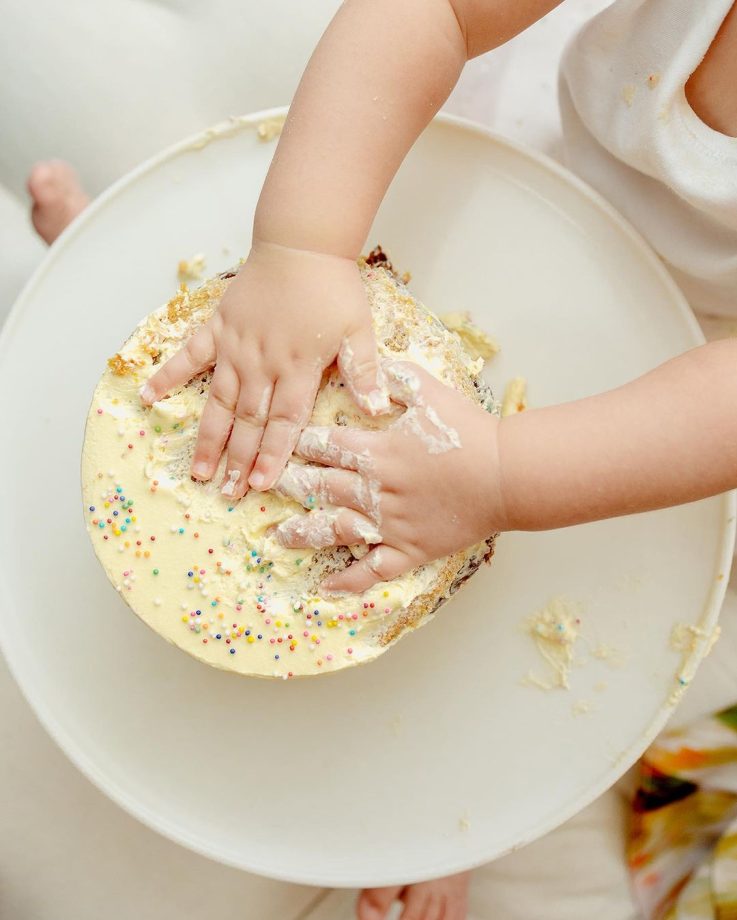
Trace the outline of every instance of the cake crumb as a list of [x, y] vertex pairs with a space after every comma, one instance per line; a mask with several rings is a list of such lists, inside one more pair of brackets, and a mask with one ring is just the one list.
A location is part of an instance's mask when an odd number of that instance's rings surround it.
[[467, 810], [459, 817], [458, 824], [459, 830], [462, 832], [467, 832], [470, 828], [470, 817]]
[[591, 701], [585, 699], [581, 699], [576, 701], [571, 708], [574, 716], [579, 716], [591, 713], [595, 709]]
[[444, 326], [450, 331], [457, 335], [462, 345], [471, 358], [487, 360], [499, 352], [500, 346], [496, 340], [473, 323], [468, 311], [448, 312], [439, 317]]
[[201, 279], [206, 265], [206, 260], [204, 254], [199, 253], [188, 259], [179, 260], [177, 271], [178, 280], [182, 283], [196, 281]]
[[273, 118], [267, 119], [257, 125], [257, 135], [261, 141], [268, 142], [280, 136], [285, 122], [285, 116], [278, 116]]
[[581, 620], [575, 605], [561, 597], [551, 599], [546, 606], [534, 614], [527, 620], [527, 630], [534, 640], [539, 652], [552, 671], [553, 677], [552, 683], [538, 678], [530, 672], [526, 681], [547, 690], [569, 688], [569, 676], [575, 653], [575, 644], [579, 635]]
[[502, 401], [501, 412], [502, 417], [505, 417], [522, 412], [527, 408], [527, 382], [526, 378], [520, 377], [515, 377], [507, 384]]
[[626, 84], [622, 90], [622, 98], [625, 103], [628, 107], [632, 107], [634, 99], [636, 95], [637, 91], [637, 87], [632, 84]]
[[647, 83], [648, 87], [652, 90], [659, 84], [661, 77], [659, 73], [655, 72], [648, 75], [647, 79]]

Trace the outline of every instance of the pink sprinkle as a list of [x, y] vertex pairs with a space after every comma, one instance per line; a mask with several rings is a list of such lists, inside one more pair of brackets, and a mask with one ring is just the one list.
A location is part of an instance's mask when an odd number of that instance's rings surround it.
[[139, 435], [143, 437], [144, 435], [145, 437], [145, 430], [141, 429], [140, 431], [139, 429]]
[[206, 570], [204, 569], [200, 569], [199, 572], [199, 574], [204, 575], [206, 572]]
[[270, 644], [274, 645], [276, 641], [274, 637], [271, 637], [269, 641], [270, 641]]
[[265, 618], [265, 621], [264, 621], [268, 626], [271, 622], [271, 618]]
[[326, 660], [331, 661], [333, 658], [332, 654], [327, 654], [326, 656]]
[[241, 611], [242, 610], [242, 606], [240, 605], [236, 605], [236, 609], [237, 611]]
[[358, 619], [358, 615], [357, 613], [353, 613], [351, 616], [351, 617], [353, 620], [357, 620]]
[[338, 617], [339, 620], [343, 620], [344, 619], [344, 615], [343, 614], [339, 614]]
[[97, 414], [100, 415], [104, 414], [103, 413], [103, 410], [99, 408], [97, 410]]
[[352, 654], [353, 650], [354, 649], [350, 648], [351, 647], [347, 648], [347, 652], [348, 654]]
[[304, 632], [303, 630], [303, 635], [304, 637], [308, 637], [309, 636], [309, 632], [305, 630]]

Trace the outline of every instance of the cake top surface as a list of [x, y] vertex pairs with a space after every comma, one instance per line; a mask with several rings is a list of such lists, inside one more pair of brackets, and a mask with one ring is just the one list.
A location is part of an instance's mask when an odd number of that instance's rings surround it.
[[[361, 547], [321, 550], [287, 549], [277, 541], [273, 532], [278, 524], [306, 508], [282, 494], [250, 492], [235, 504], [220, 493], [225, 459], [210, 483], [193, 482], [189, 470], [200, 416], [205, 404], [211, 375], [205, 373], [147, 409], [138, 397], [141, 385], [211, 315], [233, 274], [224, 272], [190, 293], [184, 286], [170, 302], [146, 317], [109, 363], [96, 388], [88, 416], [83, 453], [82, 478], [86, 523], [97, 555], [113, 585], [136, 613], [169, 641], [214, 666], [251, 675], [282, 678], [323, 673], [373, 659], [401, 632], [399, 619], [424, 600], [429, 611], [448, 574], [463, 564], [462, 554], [435, 561], [359, 595], [322, 597], [317, 586], [329, 572], [342, 568], [363, 551]], [[386, 268], [361, 262], [360, 267], [371, 307], [380, 352], [385, 356], [413, 360], [440, 379], [478, 401], [477, 380], [482, 362], [471, 360], [458, 341]], [[376, 427], [392, 425], [403, 409], [386, 418], [368, 418], [355, 406], [334, 367], [325, 372], [310, 424]]]

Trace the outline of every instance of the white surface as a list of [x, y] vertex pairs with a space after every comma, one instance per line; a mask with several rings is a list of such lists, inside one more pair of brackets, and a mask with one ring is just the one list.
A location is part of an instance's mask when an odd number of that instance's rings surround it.
[[[83, 421], [102, 358], [116, 349], [138, 318], [169, 295], [177, 259], [196, 251], [208, 253], [210, 271], [227, 264], [248, 245], [242, 232], [272, 151], [249, 128], [200, 148], [189, 145], [141, 169], [98, 201], [55, 248], [11, 317], [1, 346], [6, 376], [25, 380], [25, 402], [2, 395], [7, 429], [23, 433], [26, 447], [3, 457], [2, 545], [6, 622], [2, 641], [16, 676], [47, 726], [81, 767], [122, 804], [158, 829], [216, 858], [266, 874], [324, 884], [365, 884], [426, 877], [482, 862], [547, 830], [603, 791], [639, 753], [667, 714], [679, 658], [668, 646], [674, 621], [698, 622], [726, 584], [715, 580], [731, 549], [723, 525], [732, 503], [724, 497], [668, 511], [548, 534], [504, 536], [494, 566], [480, 575], [438, 619], [372, 666], [314, 681], [263, 684], [218, 673], [182, 655], [145, 629], [114, 595], [87, 544], [78, 503], [78, 463]], [[561, 173], [471, 129], [436, 122], [419, 142], [390, 192], [373, 231], [400, 264], [412, 268], [417, 293], [438, 309], [468, 308], [505, 346], [490, 375], [497, 388], [513, 373], [527, 372], [534, 405], [572, 398], [622, 382], [698, 341], [697, 327], [658, 262], [609, 212]], [[551, 596], [560, 592], [581, 603], [587, 641], [616, 645], [629, 661], [620, 671], [593, 660], [573, 673], [571, 693], [544, 693], [519, 682], [540, 660], [519, 624]], [[608, 683], [590, 717], [574, 718], [570, 706], [603, 679]], [[29, 353], [44, 373], [22, 374]], [[467, 813], [471, 827], [462, 833], [458, 820]], [[51, 466], [44, 445], [54, 445]]]

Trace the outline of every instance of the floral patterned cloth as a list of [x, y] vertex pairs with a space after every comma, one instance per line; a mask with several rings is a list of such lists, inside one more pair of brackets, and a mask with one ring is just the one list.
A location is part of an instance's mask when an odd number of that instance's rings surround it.
[[628, 857], [637, 899], [645, 920], [737, 920], [737, 705], [714, 715], [702, 718], [681, 729], [667, 732], [660, 736], [640, 762], [639, 787], [635, 796]]

